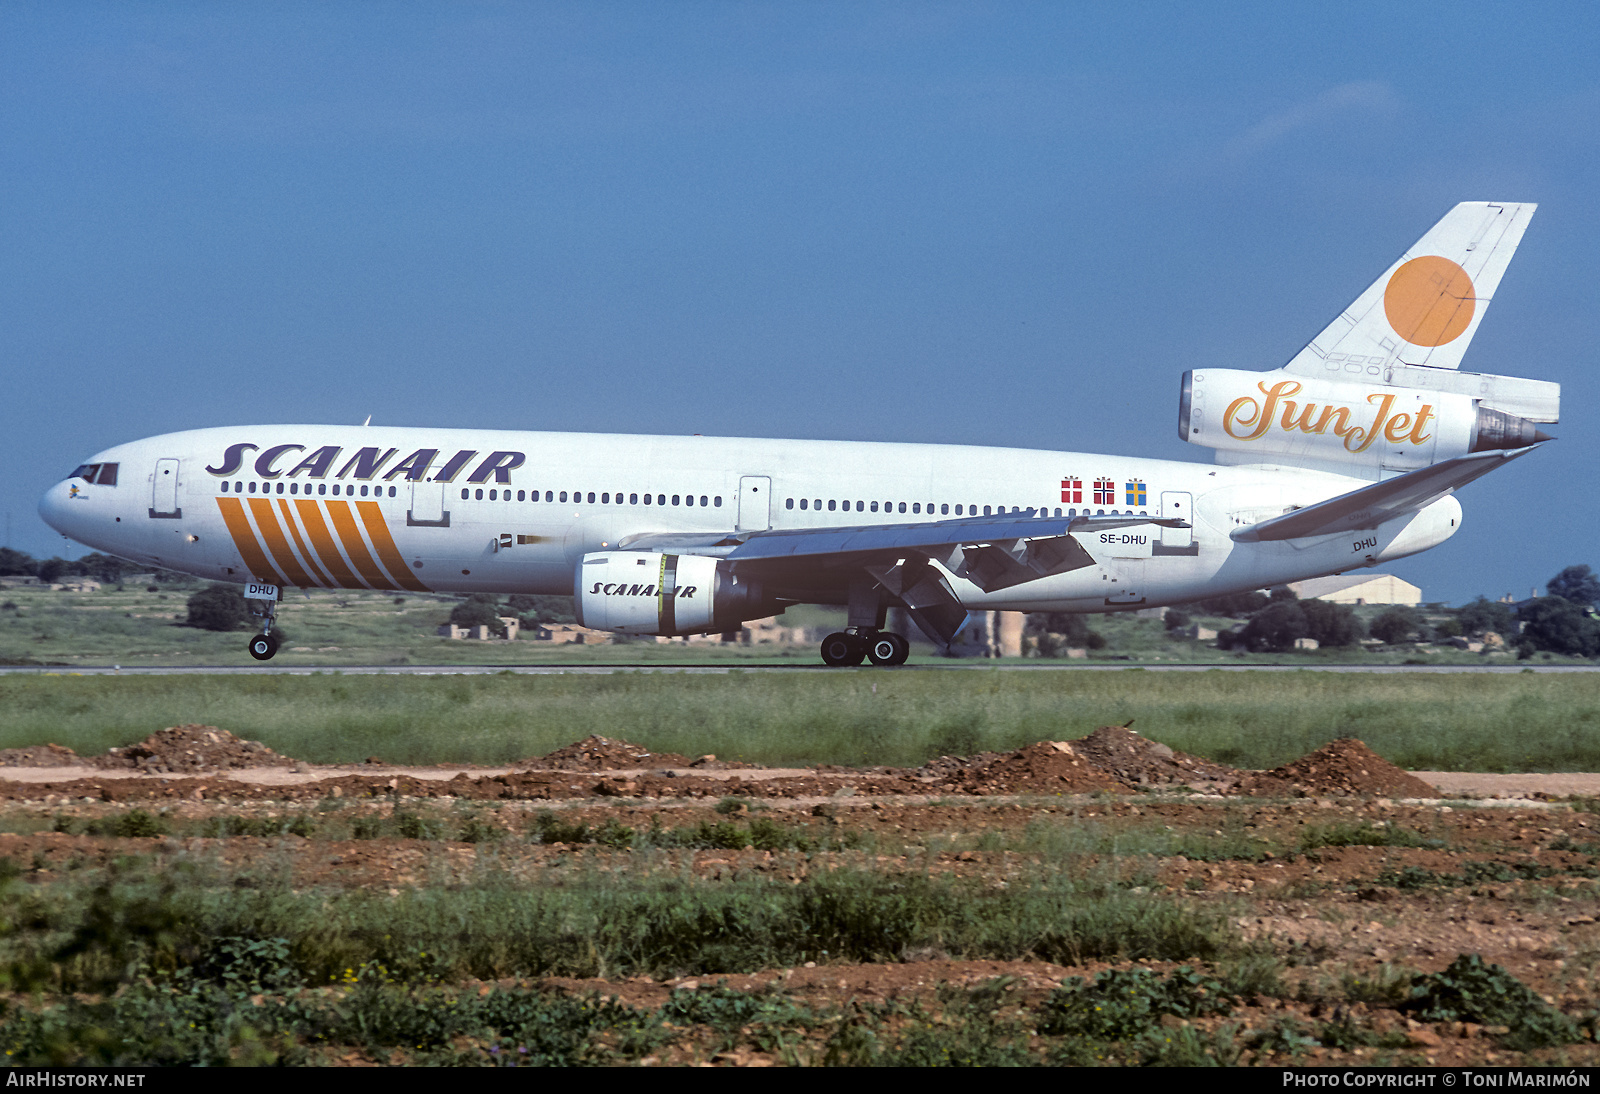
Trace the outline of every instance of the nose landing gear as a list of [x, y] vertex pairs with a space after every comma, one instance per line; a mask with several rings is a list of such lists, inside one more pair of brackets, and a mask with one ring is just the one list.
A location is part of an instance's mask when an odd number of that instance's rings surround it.
[[279, 639], [271, 634], [280, 594], [277, 586], [253, 583], [247, 586], [246, 605], [250, 614], [262, 618], [262, 632], [248, 640], [248, 652], [256, 660], [265, 661], [273, 658], [279, 647]]

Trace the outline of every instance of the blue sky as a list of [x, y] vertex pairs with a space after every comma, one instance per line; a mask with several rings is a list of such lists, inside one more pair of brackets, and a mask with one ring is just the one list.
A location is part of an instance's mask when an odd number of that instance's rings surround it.
[[43, 557], [66, 546], [35, 515], [40, 493], [96, 448], [144, 435], [233, 422], [315, 421], [902, 440], [1098, 451], [1210, 462], [1175, 436], [1178, 374], [1194, 367], [1276, 368], [1458, 200], [1538, 201], [1542, 205], [1467, 356], [1466, 368], [1562, 382], [1560, 441], [1462, 491], [1464, 529], [1445, 546], [1388, 568], [1442, 601], [1526, 591], [1573, 562], [1596, 565], [1595, 268], [1600, 259], [1600, 17], [1590, 5], [630, 3], [8, 4], [0, 8], [0, 495], [13, 546]]

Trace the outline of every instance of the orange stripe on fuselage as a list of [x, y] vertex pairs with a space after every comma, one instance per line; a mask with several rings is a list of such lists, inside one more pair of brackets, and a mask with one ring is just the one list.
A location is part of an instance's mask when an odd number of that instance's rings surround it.
[[230, 497], [218, 497], [217, 501], [222, 517], [245, 567], [253, 577], [276, 584], [287, 584], [268, 560], [257, 539], [239, 499]]
[[261, 534], [272, 554], [293, 585], [303, 588], [316, 584], [305, 571], [294, 554], [274, 514], [271, 500], [262, 498], [248, 498], [249, 506]]
[[360, 501], [355, 504], [380, 559], [398, 584], [413, 591], [431, 591], [411, 574], [388, 529], [379, 504], [368, 501]]
[[335, 585], [339, 587], [358, 589], [364, 586], [346, 564], [326, 525], [317, 502], [310, 500], [300, 500], [295, 503], [295, 507], [317, 552], [318, 559], [329, 572]]
[[349, 557], [363, 578], [375, 588], [392, 590], [395, 586], [385, 577], [367, 548], [347, 502], [341, 501], [328, 501], [326, 505], [331, 520]]
[[299, 552], [305, 561], [307, 571], [316, 582], [323, 585], [334, 584], [317, 567], [313, 561], [315, 557], [302, 536], [297, 523], [286, 499], [278, 498], [277, 503], [283, 517], [283, 522], [288, 528]]

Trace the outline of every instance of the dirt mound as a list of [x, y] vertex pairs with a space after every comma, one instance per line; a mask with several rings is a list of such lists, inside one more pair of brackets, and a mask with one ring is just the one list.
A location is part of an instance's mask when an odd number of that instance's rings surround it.
[[213, 726], [185, 725], [165, 729], [134, 745], [111, 749], [103, 755], [89, 758], [88, 762], [97, 767], [108, 769], [132, 769], [150, 774], [195, 773], [268, 766], [294, 766], [297, 761], [279, 754], [258, 742], [244, 740], [229, 732]]
[[1407, 798], [1438, 798], [1438, 790], [1379, 756], [1357, 738], [1339, 738], [1295, 761], [1271, 771], [1246, 774], [1239, 786], [1240, 792], [1271, 796], [1297, 794], [1307, 796], [1332, 795], [1366, 795]]
[[637, 744], [591, 735], [583, 740], [556, 750], [542, 757], [529, 761], [526, 766], [547, 769], [590, 772], [646, 767], [684, 767], [690, 764], [689, 758], [673, 753], [654, 753]]
[[1042, 741], [1010, 753], [1001, 754], [990, 761], [955, 771], [933, 785], [939, 789], [968, 794], [1050, 793], [1085, 793], [1100, 790], [1121, 790], [1121, 786], [1113, 777], [1092, 764], [1068, 742]]
[[0, 767], [47, 767], [70, 766], [85, 762], [70, 748], [51, 743], [21, 748], [0, 750]]
[[1241, 774], [1238, 770], [1179, 752], [1162, 743], [1150, 740], [1123, 726], [1107, 726], [1071, 743], [1077, 753], [1096, 767], [1130, 786], [1197, 783], [1219, 783], [1231, 785], [1239, 780]]

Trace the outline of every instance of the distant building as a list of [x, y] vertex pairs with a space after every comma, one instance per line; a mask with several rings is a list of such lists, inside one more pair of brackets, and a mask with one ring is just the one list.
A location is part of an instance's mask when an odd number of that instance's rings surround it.
[[1347, 605], [1397, 605], [1418, 606], [1423, 602], [1420, 588], [1391, 575], [1369, 573], [1315, 578], [1289, 584], [1288, 588], [1301, 599], [1315, 599]]

